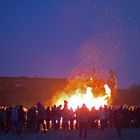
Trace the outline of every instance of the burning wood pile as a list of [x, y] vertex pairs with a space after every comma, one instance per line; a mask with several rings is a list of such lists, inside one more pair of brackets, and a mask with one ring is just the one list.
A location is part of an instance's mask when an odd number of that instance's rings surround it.
[[84, 103], [90, 110], [93, 106], [95, 109], [99, 109], [100, 107], [104, 107], [104, 105], [109, 105], [111, 104], [112, 94], [114, 94], [117, 87], [116, 77], [112, 70], [111, 72], [110, 70], [110, 77], [107, 81], [103, 80], [96, 79], [95, 76], [89, 78], [81, 77], [69, 79], [68, 82], [67, 86], [62, 90], [58, 91], [54, 94], [52, 96], [51, 100], [51, 104], [59, 105], [63, 105], [64, 100], [66, 100], [68, 103], [68, 108], [73, 108], [71, 109], [75, 110], [79, 107], [81, 107]]

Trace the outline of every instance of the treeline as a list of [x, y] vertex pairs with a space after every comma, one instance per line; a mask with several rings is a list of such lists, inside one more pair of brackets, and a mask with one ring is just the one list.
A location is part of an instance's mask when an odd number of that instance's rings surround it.
[[113, 104], [116, 105], [121, 105], [125, 104], [130, 105], [135, 105], [140, 106], [140, 85], [134, 85], [130, 86], [130, 87], [126, 89], [122, 89], [118, 90], [116, 98], [114, 100]]
[[49, 99], [51, 97], [52, 93], [56, 92], [58, 89], [62, 88], [66, 85], [66, 81], [65, 79], [47, 78], [36, 78], [18, 77], [20, 78], [8, 77], [4, 78], [0, 77], [0, 105], [9, 106], [13, 106], [21, 104], [27, 107], [30, 106], [34, 106], [39, 101], [45, 104]]
[[[14, 77], [16, 78], [10, 77], [0, 77], [0, 105], [9, 106], [13, 106], [21, 104], [27, 107], [36, 105], [37, 102], [41, 102], [45, 105], [47, 101], [49, 101], [50, 98], [52, 94], [56, 92], [58, 90], [62, 89], [66, 86], [67, 82], [67, 80], [66, 79], [46, 78], [36, 78], [18, 77], [20, 78]], [[140, 85], [132, 85], [132, 86], [126, 89], [119, 89], [113, 99], [112, 105], [117, 105], [117, 106], [125, 104], [130, 105], [140, 105], [140, 100], [139, 102], [140, 96]]]

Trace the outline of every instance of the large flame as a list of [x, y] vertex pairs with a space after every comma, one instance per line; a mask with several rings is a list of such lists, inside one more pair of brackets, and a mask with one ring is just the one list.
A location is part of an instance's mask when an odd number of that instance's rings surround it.
[[63, 101], [66, 100], [68, 101], [68, 107], [74, 109], [72, 110], [76, 110], [79, 105], [80, 108], [83, 104], [87, 104], [86, 105], [90, 110], [93, 107], [95, 107], [95, 109], [99, 109], [102, 105], [103, 108], [104, 105], [108, 105], [108, 102], [111, 96], [111, 90], [107, 84], [104, 85], [105, 90], [105, 94], [101, 96], [101, 95], [97, 97], [94, 94], [94, 92], [92, 88], [91, 87], [87, 87], [86, 85], [86, 92], [83, 94], [80, 89], [76, 90], [76, 92], [70, 97], [66, 97], [65, 99], [62, 97], [59, 98], [59, 100], [57, 100], [56, 105], [64, 104], [63, 103]]

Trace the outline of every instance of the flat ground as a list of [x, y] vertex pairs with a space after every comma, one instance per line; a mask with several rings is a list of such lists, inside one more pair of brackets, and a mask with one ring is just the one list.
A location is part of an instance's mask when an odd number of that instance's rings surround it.
[[[60, 130], [56, 131], [49, 130], [51, 131], [49, 131], [45, 133], [40, 133], [34, 134], [32, 133], [22, 134], [19, 136], [17, 136], [11, 133], [8, 134], [0, 133], [0, 140], [85, 140], [84, 138], [80, 138], [78, 134], [79, 134], [79, 132], [78, 130], [64, 131]], [[98, 128], [98, 130], [94, 129], [90, 129], [89, 131], [88, 129], [88, 136], [86, 140], [140, 140], [140, 129], [135, 129], [123, 130], [123, 136], [121, 138], [117, 137], [116, 130], [114, 129], [106, 129], [106, 130], [101, 132]]]

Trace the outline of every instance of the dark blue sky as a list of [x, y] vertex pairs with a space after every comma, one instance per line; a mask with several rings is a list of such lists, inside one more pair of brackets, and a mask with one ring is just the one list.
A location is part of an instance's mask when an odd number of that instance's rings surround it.
[[92, 66], [96, 66], [104, 70], [115, 69], [118, 77], [120, 87], [127, 87], [134, 83], [140, 84], [140, 13], [140, 0], [41, 0], [1, 0], [0, 3], [0, 76], [28, 76], [51, 77], [68, 77], [75, 68], [80, 65], [87, 65], [83, 63], [87, 63]]

